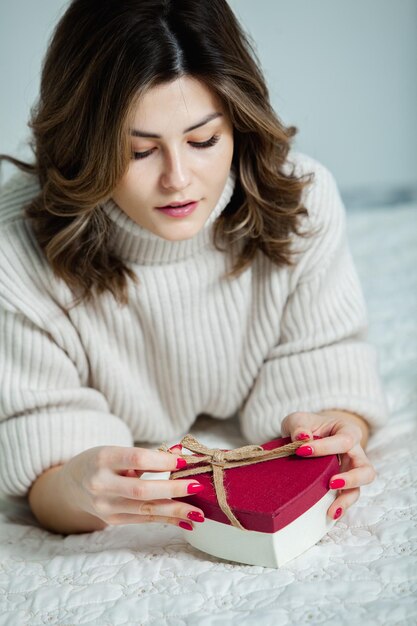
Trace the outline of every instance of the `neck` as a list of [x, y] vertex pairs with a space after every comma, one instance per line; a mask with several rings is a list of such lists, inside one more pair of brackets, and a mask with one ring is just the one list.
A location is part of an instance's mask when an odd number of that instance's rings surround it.
[[224, 188], [213, 210], [201, 230], [193, 237], [187, 240], [175, 241], [167, 240], [155, 234], [136, 223], [111, 199], [102, 204], [103, 209], [112, 221], [113, 230], [112, 235], [112, 242], [113, 250], [122, 260], [143, 264], [159, 264], [170, 263], [184, 259], [195, 254], [205, 248], [212, 246], [212, 236], [213, 224], [231, 200], [235, 186], [236, 178], [235, 172], [231, 168]]

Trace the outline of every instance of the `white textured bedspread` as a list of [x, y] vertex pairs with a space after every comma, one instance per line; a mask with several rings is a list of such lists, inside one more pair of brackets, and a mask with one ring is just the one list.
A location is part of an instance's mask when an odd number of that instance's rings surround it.
[[[158, 524], [117, 526], [96, 533], [63, 537], [41, 530], [24, 507], [3, 502], [0, 506], [0, 626], [80, 625], [119, 626], [155, 625], [184, 626], [227, 624], [277, 626], [308, 624], [417, 625], [417, 502], [416, 498], [417, 450], [417, 206], [404, 205], [386, 208], [355, 209], [348, 213], [351, 244], [368, 303], [370, 316], [370, 340], [379, 347], [381, 367], [391, 410], [391, 422], [370, 440], [368, 452], [378, 472], [377, 480], [362, 489], [361, 498], [316, 546], [278, 570], [220, 561], [189, 546], [176, 526]], [[229, 448], [244, 445], [235, 421], [219, 422], [210, 418], [199, 418], [192, 432], [209, 446]]]

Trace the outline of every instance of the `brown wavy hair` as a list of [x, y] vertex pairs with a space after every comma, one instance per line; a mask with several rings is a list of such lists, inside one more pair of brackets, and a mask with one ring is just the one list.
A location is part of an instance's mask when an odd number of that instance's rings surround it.
[[308, 214], [301, 200], [304, 187], [312, 182], [313, 173], [299, 177], [284, 169], [292, 138], [299, 130], [293, 126], [285, 127], [272, 108], [267, 87], [254, 46], [225, 0], [74, 0], [61, 18], [50, 41], [42, 70], [39, 100], [31, 111], [32, 147], [36, 162], [30, 164], [6, 155], [0, 156], [38, 177], [41, 191], [25, 209], [38, 242], [55, 274], [79, 295], [78, 302], [109, 290], [121, 305], [128, 303], [128, 277], [138, 283], [138, 277], [110, 250], [111, 221], [100, 205], [111, 197], [112, 191], [127, 169], [132, 157], [128, 126], [139, 98], [151, 87], [188, 75], [201, 81], [220, 98], [234, 127], [234, 151], [233, 158], [237, 179], [232, 200], [213, 225], [213, 243], [220, 251], [239, 249], [232, 269], [225, 277], [235, 277], [251, 263], [259, 248], [277, 266], [292, 265], [291, 243], [293, 234], [301, 235], [300, 217]]

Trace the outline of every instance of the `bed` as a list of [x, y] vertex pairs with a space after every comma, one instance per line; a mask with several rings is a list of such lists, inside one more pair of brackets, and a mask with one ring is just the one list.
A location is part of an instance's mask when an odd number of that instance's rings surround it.
[[[417, 203], [357, 208], [348, 210], [348, 225], [352, 248], [368, 304], [370, 320], [370, 341], [379, 348], [381, 372], [388, 398], [391, 416], [387, 425], [370, 439], [368, 453], [378, 473], [377, 480], [362, 489], [361, 498], [317, 545], [278, 570], [223, 561], [194, 549], [185, 541], [181, 530], [171, 525], [157, 524], [115, 526], [99, 532], [65, 537], [49, 533], [38, 526], [24, 502], [0, 501], [0, 626], [83, 625], [117, 626], [201, 626], [221, 624], [260, 625], [318, 624], [405, 625], [417, 624], [417, 506], [416, 491], [417, 457]], [[246, 444], [234, 419], [223, 422], [201, 415], [190, 432], [208, 446], [230, 448]]]

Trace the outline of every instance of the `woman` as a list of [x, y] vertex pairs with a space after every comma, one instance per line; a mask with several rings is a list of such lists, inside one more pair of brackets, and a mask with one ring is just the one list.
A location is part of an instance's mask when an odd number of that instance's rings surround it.
[[341, 472], [333, 477], [330, 486], [339, 492], [327, 515], [336, 519], [358, 499], [360, 487], [374, 480], [375, 472], [364, 451], [370, 428], [378, 428], [387, 418], [372, 349], [365, 343], [366, 317], [362, 295], [346, 242], [344, 210], [334, 178], [322, 164], [289, 148], [297, 128], [284, 126], [273, 111], [256, 56], [225, 0], [131, 0], [127, 2], [74, 0], [62, 18], [50, 43], [43, 69], [39, 103], [32, 116], [34, 163], [28, 164], [6, 157], [25, 171], [1, 192], [0, 301], [2, 368], [0, 399], [1, 490], [11, 496], [28, 496], [33, 513], [46, 529], [63, 533], [86, 532], [121, 523], [166, 522], [189, 528], [205, 519], [200, 509], [171, 499], [200, 489], [195, 480], [136, 480], [144, 472], [172, 471], [182, 459], [174, 454], [134, 446], [134, 442], [178, 441], [202, 412], [222, 420], [237, 414], [247, 441], [259, 444], [279, 435], [315, 441], [299, 448], [297, 454], [310, 457], [339, 453], [342, 459]]

